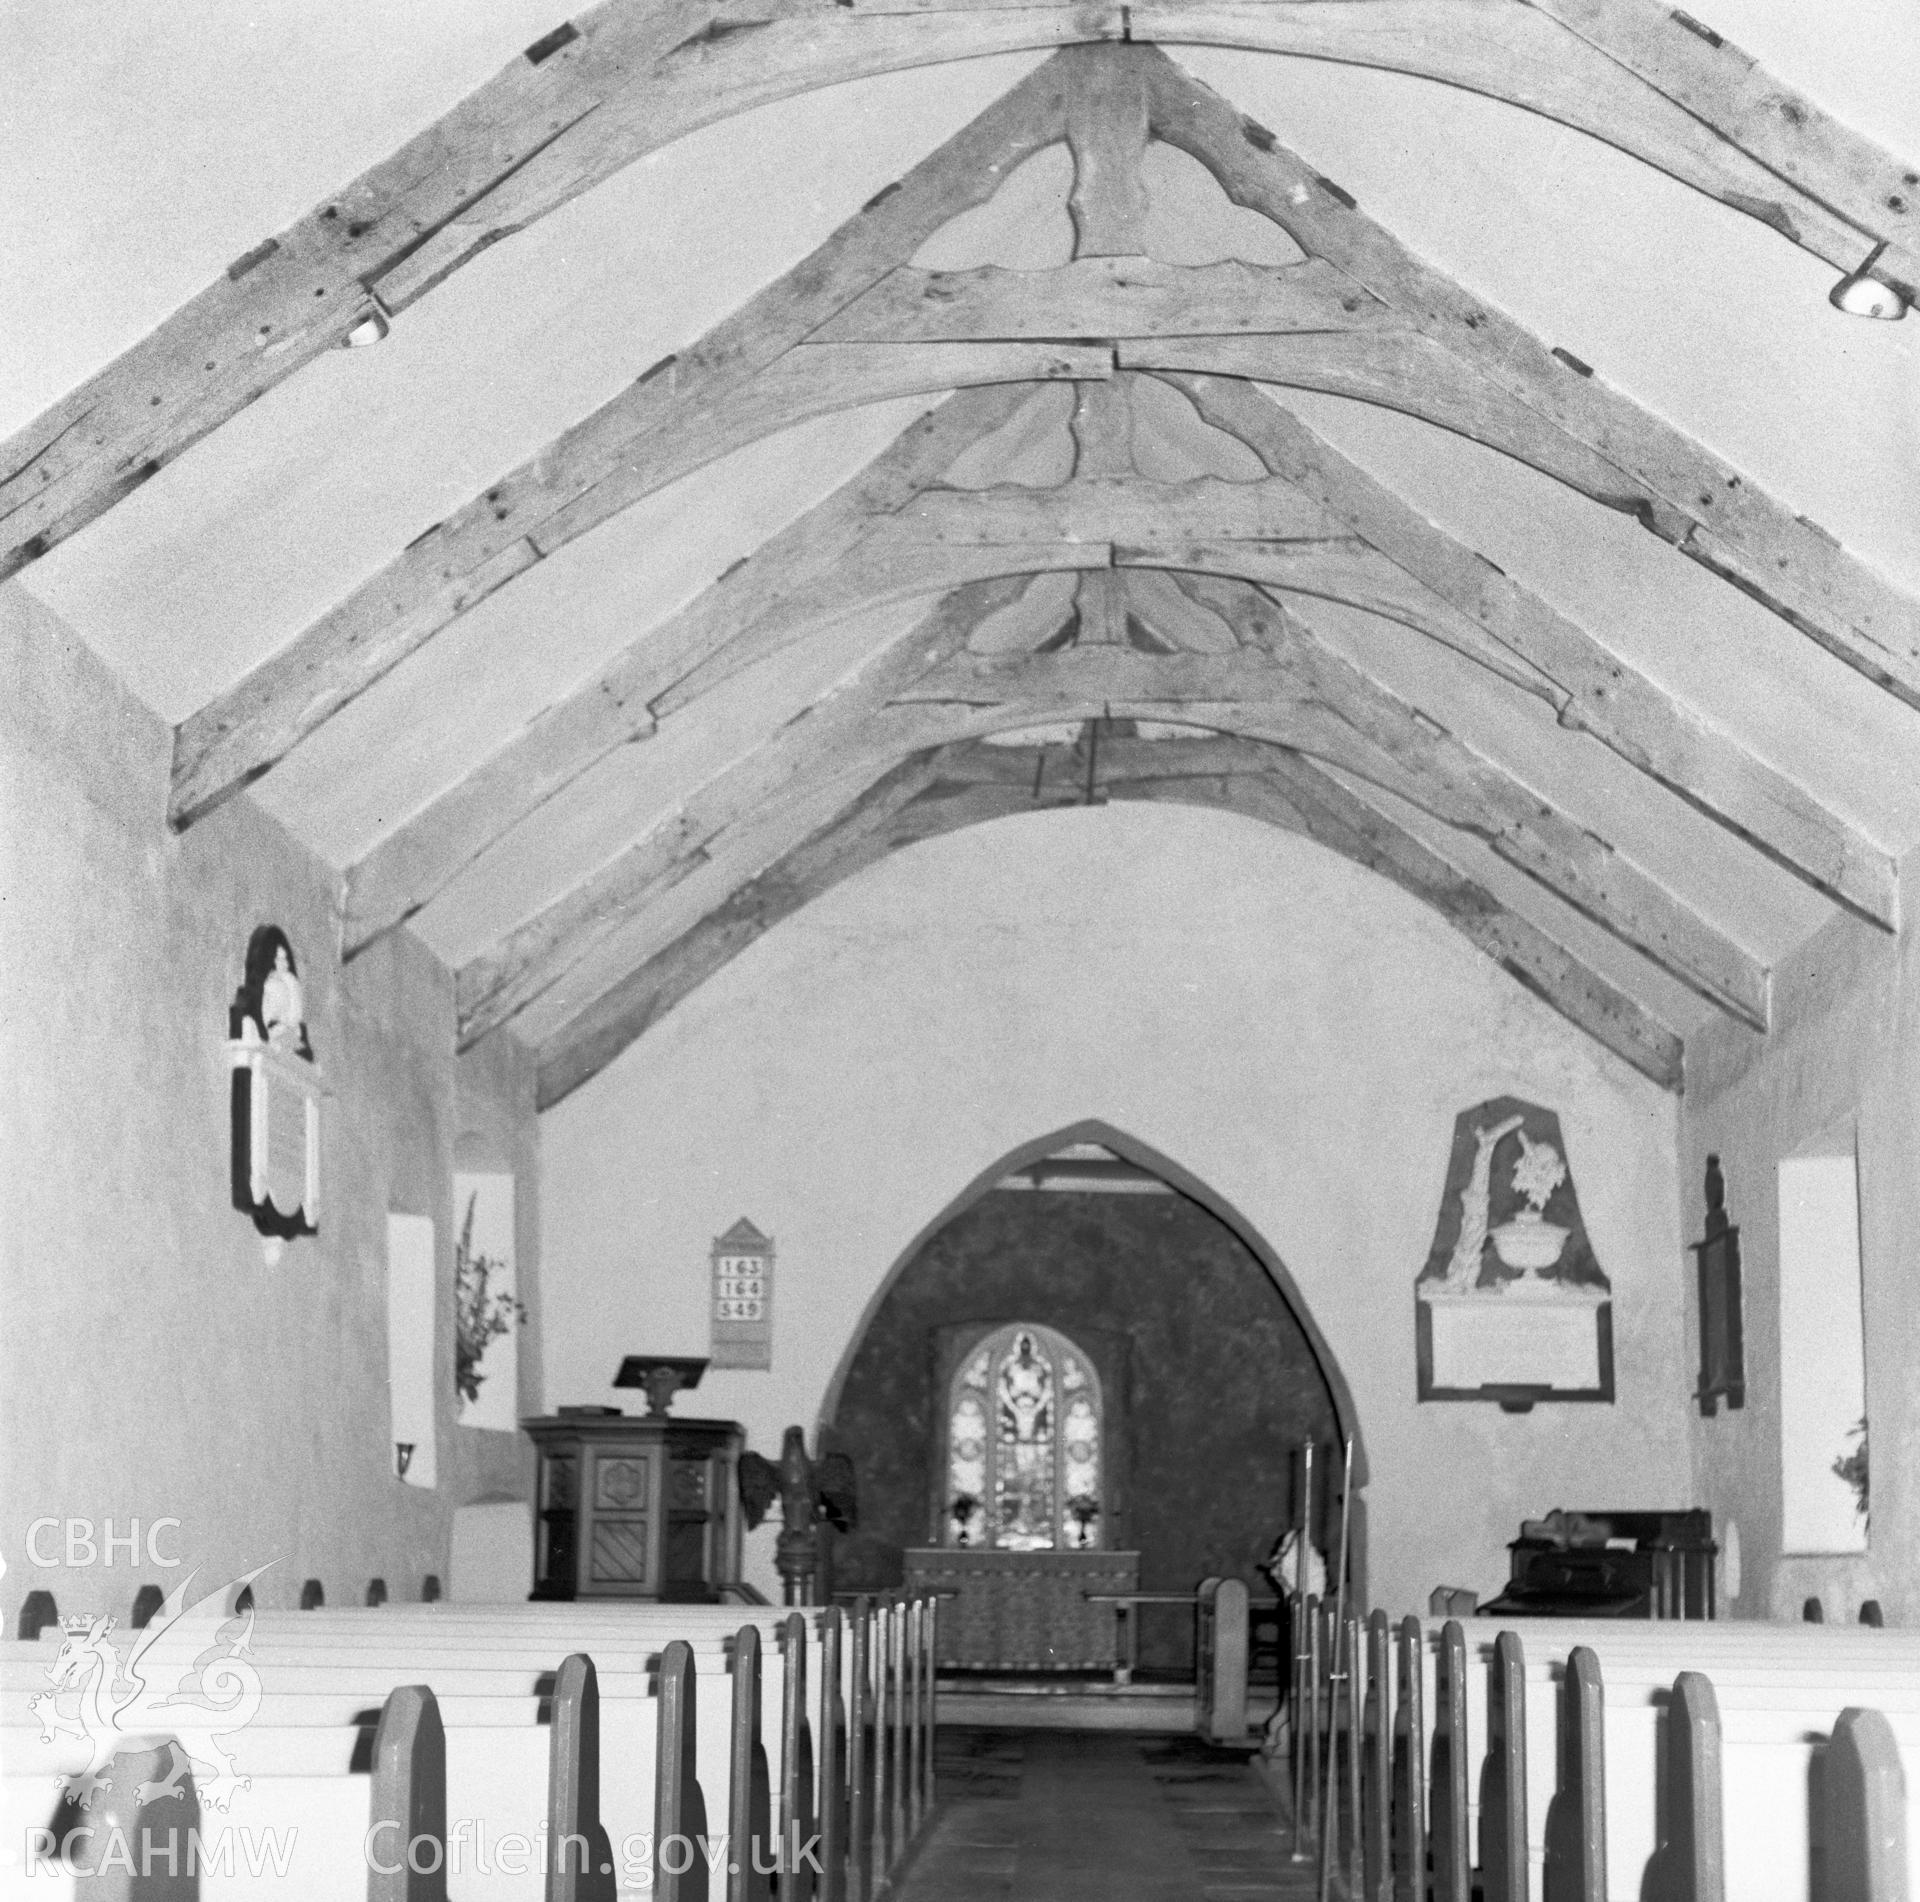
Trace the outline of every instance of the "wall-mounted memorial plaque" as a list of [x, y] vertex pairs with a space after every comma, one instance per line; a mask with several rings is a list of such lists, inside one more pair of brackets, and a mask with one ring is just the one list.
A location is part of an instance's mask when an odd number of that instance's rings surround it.
[[1614, 1397], [1610, 1285], [1589, 1244], [1556, 1113], [1520, 1099], [1501, 1096], [1461, 1113], [1457, 1121], [1433, 1248], [1415, 1286], [1420, 1400], [1492, 1400], [1510, 1411], [1525, 1411], [1538, 1401], [1611, 1401]]
[[234, 1207], [253, 1218], [269, 1266], [277, 1262], [288, 1239], [318, 1233], [321, 1106], [326, 1092], [307, 1032], [302, 989], [290, 941], [278, 925], [262, 924], [251, 933], [241, 980], [229, 1012], [228, 1060], [231, 1074], [231, 1190]]
[[774, 1248], [772, 1240], [743, 1218], [712, 1244], [711, 1365], [715, 1368], [767, 1370], [771, 1365], [771, 1327]]

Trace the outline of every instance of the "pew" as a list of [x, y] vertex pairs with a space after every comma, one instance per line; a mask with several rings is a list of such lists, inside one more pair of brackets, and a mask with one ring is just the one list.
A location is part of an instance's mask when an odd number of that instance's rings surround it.
[[730, 1853], [726, 1902], [771, 1902], [770, 1870], [762, 1868], [752, 1849], [772, 1839], [771, 1775], [762, 1726], [761, 1634], [757, 1628], [749, 1624], [740, 1630], [733, 1660], [731, 1714], [729, 1730], [728, 1834]]
[[[1518, 1631], [1491, 1620], [1402, 1621], [1389, 1705], [1387, 1621], [1374, 1614], [1354, 1690], [1360, 1718], [1353, 1757], [1363, 1768], [1358, 1846], [1335, 1813], [1300, 1819], [1346, 1871], [1345, 1892], [1385, 1902], [1590, 1902], [1801, 1902], [1801, 1898], [1910, 1902], [1920, 1881], [1920, 1638], [1879, 1629], [1528, 1620]], [[1337, 1689], [1331, 1663], [1322, 1664], [1327, 1698]], [[1312, 1731], [1295, 1739], [1303, 1755], [1316, 1747]], [[1321, 1749], [1340, 1744], [1331, 1724]]]
[[[851, 1851], [847, 1777], [850, 1760], [917, 1765], [916, 1796], [885, 1848], [883, 1879], [931, 1806], [932, 1628], [921, 1607], [896, 1604], [854, 1619], [859, 1641], [842, 1647], [840, 1612], [741, 1618], [741, 1608], [647, 1607], [644, 1612], [511, 1607], [449, 1615], [436, 1607], [254, 1616], [252, 1652], [264, 1686], [260, 1709], [233, 1741], [248, 1745], [255, 1786], [242, 1797], [260, 1823], [294, 1821], [310, 1841], [280, 1892], [314, 1902], [363, 1893], [370, 1874], [398, 1893], [416, 1894], [431, 1871], [369, 1871], [359, 1848], [369, 1826], [369, 1786], [353, 1776], [358, 1754], [379, 1781], [385, 1729], [362, 1751], [372, 1701], [385, 1727], [405, 1691], [407, 1734], [438, 1739], [421, 1747], [438, 1767], [442, 1859], [458, 1863], [464, 1822], [503, 1836], [580, 1844], [574, 1867], [557, 1867], [544, 1885], [548, 1902], [610, 1902], [616, 1878], [639, 1882], [629, 1843], [616, 1847], [601, 1810], [603, 1761], [633, 1820], [632, 1786], [650, 1772], [652, 1803], [638, 1806], [653, 1838], [649, 1873], [666, 1894], [704, 1896], [710, 1871], [665, 1839], [707, 1836], [706, 1777], [737, 1841], [741, 1810], [751, 1840], [770, 1776], [762, 1739], [761, 1622], [779, 1624], [780, 1772], [788, 1870], [782, 1896], [809, 1894], [818, 1816], [836, 1838], [821, 1866], [824, 1895], [873, 1894], [879, 1885]], [[540, 1869], [496, 1867], [460, 1873], [460, 1897], [529, 1897], [542, 1889]], [[8, 1645], [0, 1673], [8, 1688], [43, 1689], [54, 1646]], [[751, 1851], [724, 1872], [728, 1895], [767, 1893]], [[605, 1672], [579, 1651], [551, 1669], [556, 1639], [583, 1628], [608, 1662]], [[853, 1748], [843, 1748], [847, 1706], [893, 1713]], [[448, 1777], [460, 1798], [453, 1843], [444, 1841]], [[9, 1750], [8, 1800], [22, 1814], [20, 1782]], [[227, 1877], [215, 1869], [195, 1893], [222, 1895]], [[895, 1638], [875, 1648], [868, 1627], [881, 1618]], [[52, 1785], [43, 1754], [38, 1790], [44, 1815]], [[691, 1640], [664, 1636], [675, 1625], [705, 1625]], [[807, 1670], [810, 1648], [832, 1663]], [[648, 1717], [644, 1752], [633, 1719]], [[829, 1744], [815, 1752], [816, 1718]]]
[[1293, 1729], [1293, 1812], [1296, 1819], [1295, 1854], [1299, 1853], [1301, 1840], [1316, 1838], [1319, 1827], [1321, 1727], [1326, 1687], [1324, 1627], [1319, 1598], [1310, 1594], [1304, 1601], [1296, 1654], [1296, 1688]]
[[859, 1601], [851, 1623], [848, 1648], [848, 1699], [846, 1893], [849, 1902], [868, 1902], [873, 1892], [874, 1848], [874, 1754], [871, 1744], [874, 1721], [874, 1702], [872, 1650], [873, 1622], [864, 1599]]
[[888, 1606], [889, 1674], [895, 1690], [896, 1712], [891, 1732], [890, 1773], [891, 1835], [898, 1854], [909, 1838], [911, 1758], [908, 1742], [912, 1721], [911, 1649], [906, 1606], [896, 1602]]
[[847, 1723], [842, 1654], [843, 1613], [835, 1606], [824, 1613], [821, 1620], [821, 1682], [819, 1728], [816, 1743], [819, 1801], [818, 1823], [823, 1871], [819, 1887], [819, 1902], [846, 1902], [848, 1887], [847, 1853], [849, 1796]]
[[815, 1826], [814, 1750], [807, 1701], [806, 1657], [808, 1632], [805, 1615], [795, 1611], [783, 1623], [782, 1749], [779, 1816], [783, 1902], [814, 1902], [811, 1859], [817, 1837]]
[[1528, 1769], [1525, 1664], [1520, 1639], [1511, 1631], [1499, 1632], [1486, 1677], [1486, 1747], [1480, 1781], [1479, 1825], [1481, 1886], [1486, 1902], [1529, 1902]]
[[[557, 1673], [550, 1724], [549, 1767], [549, 1871], [546, 1882], [546, 1902], [614, 1902], [617, 1887], [612, 1844], [600, 1816], [600, 1726], [597, 1675], [591, 1658], [576, 1652], [563, 1661]], [[757, 1631], [748, 1626], [741, 1634], [742, 1646], [753, 1651], [750, 1667], [743, 1669], [736, 1653], [736, 1683], [746, 1683], [752, 1703], [751, 1720], [757, 1737], [758, 1711]], [[735, 1841], [749, 1839], [752, 1818], [748, 1830], [730, 1834]], [[736, 1725], [741, 1714], [736, 1698]], [[764, 1786], [764, 1760], [759, 1771]]]
[[703, 1852], [709, 1835], [706, 1808], [696, 1764], [697, 1719], [692, 1648], [682, 1639], [669, 1643], [661, 1666], [652, 1850], [653, 1892], [659, 1902], [708, 1902], [708, 1864]]
[[1606, 1822], [1604, 1787], [1604, 1703], [1598, 1658], [1591, 1648], [1579, 1645], [1569, 1654], [1562, 1692], [1556, 1738], [1556, 1789], [1548, 1804], [1543, 1857], [1543, 1902], [1607, 1902]]
[[1392, 1902], [1425, 1902], [1428, 1891], [1428, 1845], [1426, 1793], [1423, 1756], [1426, 1733], [1422, 1630], [1417, 1616], [1404, 1617], [1395, 1638], [1397, 1699], [1392, 1724], [1390, 1866]]
[[1435, 1902], [1471, 1902], [1471, 1881], [1467, 1791], [1470, 1771], [1470, 1746], [1467, 1722], [1466, 1656], [1464, 1633], [1458, 1620], [1448, 1619], [1439, 1636], [1431, 1708], [1434, 1713], [1431, 1741], [1426, 1754], [1430, 1765], [1428, 1824]]
[[1362, 1734], [1364, 1702], [1367, 1694], [1368, 1658], [1364, 1642], [1364, 1615], [1355, 1609], [1345, 1620], [1344, 1639], [1346, 1665], [1344, 1786], [1345, 1808], [1344, 1866], [1351, 1876], [1359, 1871], [1362, 1851], [1365, 1762]]
[[1911, 1872], [1900, 1855], [1906, 1827], [1907, 1790], [1899, 1747], [1886, 1716], [1874, 1710], [1848, 1707], [1836, 1723], [1825, 1766], [1827, 1836], [1824, 1845], [1824, 1894], [1827, 1902], [1886, 1902], [1912, 1894]]
[[446, 1738], [432, 1689], [418, 1685], [399, 1687], [389, 1694], [376, 1731], [365, 1853], [368, 1902], [445, 1902], [447, 1892]]
[[1361, 1731], [1364, 1756], [1362, 1817], [1364, 1902], [1393, 1902], [1391, 1804], [1394, 1799], [1392, 1689], [1392, 1640], [1385, 1612], [1375, 1610], [1366, 1624], [1366, 1692]]
[[[1824, 1737], [1848, 1704], [1880, 1706], [1903, 1740], [1920, 1717], [1920, 1644], [1912, 1634], [1827, 1626], [1666, 1626], [1598, 1620], [1534, 1620], [1525, 1625], [1528, 1712], [1539, 1735], [1553, 1734], [1568, 1654], [1581, 1645], [1592, 1650], [1602, 1674], [1609, 1795], [1606, 1841], [1609, 1856], [1634, 1873], [1654, 1854], [1660, 1794], [1653, 1774], [1675, 1678], [1696, 1666], [1714, 1685], [1733, 1820], [1727, 1837], [1728, 1880], [1736, 1894], [1762, 1893], [1797, 1902], [1811, 1894], [1809, 1873], [1818, 1849], [1816, 1813], [1807, 1796]], [[1480, 1620], [1474, 1626], [1465, 1659], [1476, 1709], [1482, 1700], [1497, 1621]], [[1534, 1815], [1543, 1817], [1554, 1787], [1549, 1762], [1537, 1753], [1531, 1766]], [[1622, 1892], [1637, 1892], [1636, 1874], [1615, 1877]], [[1543, 1833], [1530, 1846], [1536, 1867], [1545, 1855]]]
[[1665, 1801], [1660, 1807], [1657, 1843], [1641, 1886], [1644, 1902], [1722, 1902], [1727, 1893], [1721, 1743], [1718, 1706], [1711, 1683], [1702, 1673], [1687, 1671], [1675, 1678], [1667, 1728], [1666, 1754], [1660, 1780]]

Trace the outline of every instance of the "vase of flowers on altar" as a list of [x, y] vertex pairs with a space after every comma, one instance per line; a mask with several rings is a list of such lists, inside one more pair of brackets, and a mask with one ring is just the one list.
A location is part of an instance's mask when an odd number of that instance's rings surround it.
[[1521, 1272], [1522, 1280], [1540, 1277], [1558, 1261], [1571, 1231], [1567, 1227], [1544, 1220], [1544, 1207], [1555, 1190], [1568, 1179], [1566, 1165], [1558, 1150], [1548, 1141], [1532, 1141], [1522, 1129], [1518, 1134], [1523, 1151], [1512, 1172], [1512, 1185], [1526, 1205], [1510, 1219], [1490, 1231], [1490, 1238], [1502, 1263]]

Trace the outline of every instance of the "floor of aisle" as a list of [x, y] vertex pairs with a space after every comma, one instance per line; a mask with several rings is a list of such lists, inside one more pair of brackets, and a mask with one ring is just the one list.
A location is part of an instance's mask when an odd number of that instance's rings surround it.
[[898, 1895], [900, 1902], [1205, 1902], [1300, 1902], [1315, 1894], [1314, 1864], [1291, 1861], [1287, 1815], [1246, 1753], [1217, 1750], [1195, 1738], [1038, 1730], [1004, 1731], [941, 1726], [936, 1762], [941, 1807]]

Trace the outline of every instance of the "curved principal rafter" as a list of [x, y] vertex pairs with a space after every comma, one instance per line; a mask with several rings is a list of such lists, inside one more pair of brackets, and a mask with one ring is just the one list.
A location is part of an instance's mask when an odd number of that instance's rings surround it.
[[647, 956], [541, 1046], [538, 1103], [547, 1109], [587, 1081], [688, 995], [779, 922], [848, 877], [909, 845], [992, 820], [1098, 798], [1158, 800], [1241, 812], [1314, 840], [1390, 880], [1435, 909], [1472, 943], [1572, 1023], [1667, 1090], [1681, 1087], [1682, 1041], [1650, 1012], [1332, 773], [1283, 748], [1243, 739], [1156, 740], [1109, 737], [1078, 748], [1018, 749], [963, 741], [915, 753], [856, 791], [842, 811], [811, 835], [756, 862], [753, 842], [742, 841], [744, 871], [729, 894], [685, 931]]
[[[1219, 575], [1365, 608], [1471, 654], [1474, 635], [1513, 658], [1509, 680], [1550, 700], [1563, 725], [1588, 732], [1630, 764], [1815, 885], [1883, 924], [1895, 916], [1894, 866], [1889, 856], [1763, 761], [1692, 713], [1580, 628], [1404, 504], [1247, 384], [1177, 376], [1204, 416], [1244, 441], [1274, 475], [1208, 526], [1195, 491], [1133, 477], [1078, 477], [1063, 490], [932, 491], [953, 459], [1011, 416], [1028, 393], [1003, 388], [962, 394], [923, 420], [865, 471], [535, 721], [494, 758], [381, 841], [346, 877], [346, 943], [350, 955], [419, 909], [576, 776], [734, 674], [827, 621], [883, 601], [989, 575], [1119, 567]], [[1235, 503], [1232, 483], [1205, 492]]]
[[1743, 54], [1649, 0], [1347, 0], [1337, 7], [1301, 0], [1113, 5], [1087, 0], [1028, 5], [826, 5], [823, 0], [611, 0], [544, 36], [467, 101], [287, 230], [255, 247], [158, 330], [26, 427], [0, 453], [0, 579], [73, 533], [233, 414], [372, 316], [401, 311], [477, 255], [645, 154], [700, 126], [777, 98], [861, 76], [1000, 51], [1136, 38], [1277, 50], [1415, 74], [1497, 97], [1597, 136], [1757, 219], [1844, 270], [1877, 252], [1876, 271], [1911, 292], [1920, 175], [1760, 72]]

